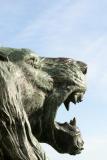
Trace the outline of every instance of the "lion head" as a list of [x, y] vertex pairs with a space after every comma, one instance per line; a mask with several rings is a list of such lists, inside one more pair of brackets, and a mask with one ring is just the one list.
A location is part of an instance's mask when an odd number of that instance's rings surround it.
[[[35, 68], [36, 74], [33, 76], [37, 75], [36, 79], [39, 79], [39, 83], [35, 82], [37, 88], [37, 83], [39, 89], [42, 94], [45, 97], [41, 107], [39, 107], [38, 111], [32, 113], [29, 117], [33, 133], [34, 133], [40, 142], [45, 142], [49, 144], [55, 148], [58, 152], [63, 153], [68, 153], [72, 155], [78, 154], [79, 153], [83, 150], [83, 146], [84, 142], [83, 142], [79, 128], [76, 125], [76, 119], [74, 118], [68, 123], [66, 122], [62, 124], [58, 122], [55, 122], [55, 118], [59, 107], [64, 103], [66, 109], [69, 110], [70, 105], [70, 101], [71, 102], [75, 104], [81, 102], [85, 93], [86, 89], [86, 81], [85, 81], [87, 70], [87, 66], [85, 63], [68, 58], [54, 58], [38, 57], [37, 61], [37, 57], [32, 60], [33, 56], [32, 58], [28, 58], [26, 62], [30, 65]], [[38, 122], [39, 122], [37, 125], [36, 120], [37, 115], [39, 115]]]
[[[20, 139], [16, 152], [17, 158], [19, 153], [18, 149], [22, 150], [22, 153], [28, 155], [30, 154], [32, 160], [31, 152], [35, 154], [31, 148], [34, 148], [32, 136], [34, 135], [37, 140], [37, 146], [39, 146], [38, 141], [47, 143], [54, 147], [58, 152], [63, 153], [68, 153], [74, 155], [80, 153], [83, 149], [83, 145], [84, 143], [79, 129], [76, 124], [76, 119], [74, 118], [69, 122], [62, 123], [54, 121], [59, 107], [64, 104], [68, 112], [71, 102], [75, 104], [81, 102], [86, 91], [86, 81], [85, 81], [87, 70], [87, 66], [85, 63], [69, 58], [54, 58], [40, 57], [35, 53], [30, 50], [25, 49], [0, 48], [0, 86], [2, 87], [4, 86], [2, 93], [1, 91], [0, 102], [1, 106], [2, 106], [0, 110], [2, 115], [0, 118], [0, 122], [4, 128], [4, 122], [6, 118], [6, 125], [9, 131], [6, 131], [7, 137], [8, 137], [10, 133]], [[10, 125], [10, 118], [14, 123], [14, 127], [11, 121], [11, 129], [7, 123], [6, 115]], [[12, 143], [8, 143], [10, 146], [14, 144], [16, 145], [17, 141], [13, 141]], [[42, 150], [36, 148], [36, 151], [40, 157], [41, 152], [37, 150]], [[15, 130], [20, 123], [21, 125], [20, 130]], [[3, 144], [2, 150], [8, 150]], [[11, 140], [12, 136], [7, 140]], [[29, 143], [25, 143], [25, 139]], [[30, 149], [27, 149], [28, 147], [30, 144]], [[10, 154], [11, 151], [9, 150], [9, 156]], [[21, 144], [23, 140], [23, 145]], [[4, 142], [6, 143], [4, 138]], [[26, 149], [22, 149], [25, 147]], [[29, 160], [31, 159], [27, 157]], [[11, 148], [14, 149], [15, 147]]]

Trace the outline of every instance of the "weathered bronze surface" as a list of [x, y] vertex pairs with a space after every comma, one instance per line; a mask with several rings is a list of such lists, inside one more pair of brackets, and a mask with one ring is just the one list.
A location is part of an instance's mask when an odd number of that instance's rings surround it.
[[73, 102], [75, 104], [81, 102], [84, 94], [86, 90], [86, 85], [85, 78], [87, 70], [87, 66], [85, 63], [68, 58], [54, 58], [40, 57], [35, 53], [28, 49], [1, 48], [0, 49], [0, 89], [1, 87], [0, 96], [0, 160], [48, 160], [47, 156], [40, 146], [40, 142], [48, 143], [55, 148], [58, 152], [63, 153], [68, 153], [72, 155], [79, 154], [83, 148], [83, 142], [79, 128], [76, 125], [76, 119], [74, 118], [68, 124], [67, 122], [63, 123], [55, 122], [55, 117], [58, 109], [63, 103], [68, 111], [69, 109], [70, 102]]

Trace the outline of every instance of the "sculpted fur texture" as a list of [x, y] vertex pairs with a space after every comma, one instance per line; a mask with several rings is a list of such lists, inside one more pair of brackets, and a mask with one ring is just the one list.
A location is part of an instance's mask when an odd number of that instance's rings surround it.
[[61, 107], [63, 103], [68, 111], [71, 102], [75, 104], [81, 102], [84, 94], [86, 90], [86, 84], [85, 80], [87, 69], [87, 65], [83, 62], [74, 60], [70, 58], [54, 58], [40, 57], [35, 53], [28, 49], [1, 48], [0, 49], [0, 89], [1, 87], [0, 96], [0, 160], [49, 160], [45, 153], [40, 146], [40, 142], [48, 143], [60, 153], [67, 153], [73, 155], [79, 154], [82, 151], [84, 142], [83, 142], [79, 128], [76, 125], [76, 119], [74, 118], [68, 123], [60, 123], [55, 121], [55, 118], [58, 108]]

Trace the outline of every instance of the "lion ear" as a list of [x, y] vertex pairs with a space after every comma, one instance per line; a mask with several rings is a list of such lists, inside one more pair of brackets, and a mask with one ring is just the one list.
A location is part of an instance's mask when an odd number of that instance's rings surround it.
[[74, 116], [73, 120], [70, 121], [70, 124], [74, 126], [76, 126], [76, 118]]

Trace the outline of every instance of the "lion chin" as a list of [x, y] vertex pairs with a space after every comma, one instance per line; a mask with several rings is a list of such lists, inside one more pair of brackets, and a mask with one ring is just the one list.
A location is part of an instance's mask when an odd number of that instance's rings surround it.
[[0, 156], [1, 160], [48, 160], [48, 159], [45, 153], [42, 149], [39, 142], [48, 143], [60, 153], [67, 153], [71, 155], [75, 155], [80, 153], [83, 149], [84, 142], [82, 138], [80, 130], [77, 126], [75, 117], [69, 122], [62, 123], [54, 121], [59, 107], [64, 104], [67, 111], [69, 111], [70, 105], [72, 103], [76, 104], [83, 101], [83, 97], [86, 91], [86, 80], [87, 66], [85, 63], [69, 58], [56, 58], [40, 57], [34, 52], [28, 49], [1, 48], [0, 49], [0, 86], [1, 90], [0, 95], [0, 127], [1, 125], [0, 134]]

